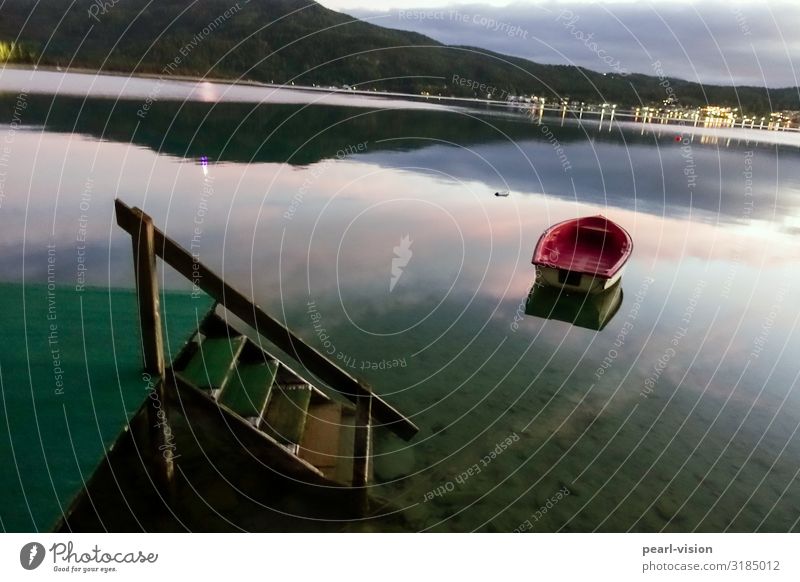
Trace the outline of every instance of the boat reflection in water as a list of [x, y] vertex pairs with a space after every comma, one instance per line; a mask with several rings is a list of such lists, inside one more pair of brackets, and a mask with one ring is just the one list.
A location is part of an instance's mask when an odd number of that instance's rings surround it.
[[566, 322], [579, 327], [600, 331], [612, 320], [618, 311], [623, 299], [623, 292], [620, 279], [610, 287], [599, 292], [591, 293], [576, 293], [568, 292], [563, 289], [541, 283], [541, 279], [537, 279], [530, 291], [527, 299], [525, 311], [527, 315]]

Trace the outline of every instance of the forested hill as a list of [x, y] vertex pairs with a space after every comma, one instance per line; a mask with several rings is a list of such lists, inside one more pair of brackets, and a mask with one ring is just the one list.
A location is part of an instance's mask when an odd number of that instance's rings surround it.
[[[592, 102], [607, 101], [627, 105], [660, 103], [667, 96], [657, 77], [642, 75], [606, 75], [573, 66], [545, 65], [476, 48], [447, 46], [420, 34], [380, 27], [328, 9], [310, 0], [108, 0], [6, 0], [0, 3], [0, 60], [118, 71], [250, 79], [265, 82], [349, 86], [370, 89], [462, 96], [482, 96], [491, 90], [496, 96], [535, 93], [553, 99], [567, 98]], [[738, 106], [749, 112], [800, 108], [797, 89], [706, 86], [670, 78], [668, 83], [682, 105], [708, 104]], [[478, 89], [453, 82], [454, 76], [484, 87]]]

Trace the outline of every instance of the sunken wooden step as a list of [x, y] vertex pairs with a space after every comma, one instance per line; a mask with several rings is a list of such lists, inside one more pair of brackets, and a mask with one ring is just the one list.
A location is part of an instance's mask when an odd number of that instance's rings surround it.
[[247, 340], [240, 354], [230, 379], [217, 398], [218, 402], [237, 414], [257, 425], [263, 417], [280, 365], [278, 361], [267, 354], [251, 341]]
[[223, 389], [231, 376], [235, 365], [241, 351], [247, 339], [240, 335], [232, 337], [213, 337], [207, 338], [200, 343], [197, 350], [186, 365], [185, 369], [181, 371], [182, 376], [199, 388], [210, 391]]
[[[345, 486], [352, 486], [353, 477], [356, 429], [356, 410], [350, 406], [331, 401], [316, 403], [313, 398], [309, 408], [305, 431], [299, 449], [298, 456], [307, 461], [321, 471], [325, 477]], [[369, 464], [370, 473], [369, 480], [372, 480], [371, 471], [373, 463]], [[371, 431], [367, 438], [372, 438]]]
[[279, 364], [275, 359], [259, 363], [238, 363], [232, 377], [218, 398], [219, 402], [244, 418], [261, 418], [263, 414], [271, 392]]
[[312, 402], [308, 411], [305, 430], [300, 445], [298, 455], [316, 467], [329, 479], [336, 480], [337, 469], [346, 459], [341, 458], [342, 420], [343, 408], [341, 404], [331, 401], [323, 401], [319, 402]]
[[300, 443], [305, 427], [308, 409], [312, 393], [312, 387], [307, 383], [285, 383], [276, 385], [273, 389], [264, 418], [259, 428], [279, 442], [294, 448]]

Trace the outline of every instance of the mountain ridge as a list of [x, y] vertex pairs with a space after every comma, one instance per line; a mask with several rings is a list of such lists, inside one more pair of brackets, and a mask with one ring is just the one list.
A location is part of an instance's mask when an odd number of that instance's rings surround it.
[[[708, 104], [735, 107], [754, 113], [800, 108], [797, 88], [768, 89], [762, 87], [703, 85], [676, 78], [634, 74], [606, 74], [573, 65], [547, 65], [477, 47], [446, 45], [419, 33], [382, 27], [329, 9], [311, 0], [193, 0], [74, 0], [48, 0], [46, 7], [34, 0], [4, 0], [0, 9], [0, 61], [92, 68], [109, 71], [161, 74], [169, 63], [176, 63], [167, 74], [202, 76], [291, 84], [353, 86], [369, 89], [465, 97], [486, 97], [478, 89], [491, 87], [504, 94], [538, 94], [551, 101], [563, 98], [588, 102], [611, 102], [626, 106], [658, 104], [668, 97], [664, 82], [681, 105], [692, 107]], [[470, 80], [467, 86], [453, 83], [454, 78]]]

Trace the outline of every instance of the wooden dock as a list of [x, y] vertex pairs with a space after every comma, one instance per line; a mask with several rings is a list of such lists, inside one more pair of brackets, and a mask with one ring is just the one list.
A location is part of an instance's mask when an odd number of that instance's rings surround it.
[[[133, 498], [146, 506], [146, 521], [156, 529], [171, 531], [190, 521], [195, 529], [206, 530], [209, 524], [190, 516], [203, 513], [202, 502], [224, 490], [228, 500], [239, 499], [228, 523], [261, 515], [255, 529], [271, 530], [268, 517], [285, 514], [265, 500], [255, 510], [249, 501], [268, 491], [294, 489], [309, 501], [310, 513], [301, 520], [339, 519], [370, 516], [383, 502], [369, 498], [373, 429], [381, 426], [408, 440], [419, 430], [412, 422], [359, 381], [302, 340], [155, 227], [149, 215], [116, 200], [117, 223], [132, 236], [144, 369], [156, 380], [156, 388], [68, 510], [57, 527], [59, 531], [90, 531], [100, 524], [119, 523], [108, 531], [135, 529], [130, 520], [117, 523], [114, 507]], [[201, 287], [215, 302], [172, 362], [165, 362], [156, 270], [156, 257]], [[120, 485], [117, 474], [130, 474]], [[152, 497], [149, 505], [140, 499], [143, 495]], [[315, 498], [327, 499], [324, 504], [315, 503]], [[244, 515], [238, 514], [244, 506], [249, 508]]]

